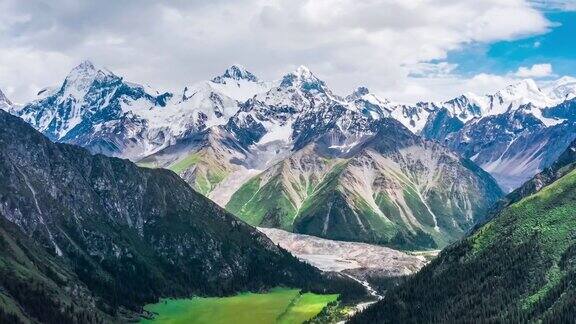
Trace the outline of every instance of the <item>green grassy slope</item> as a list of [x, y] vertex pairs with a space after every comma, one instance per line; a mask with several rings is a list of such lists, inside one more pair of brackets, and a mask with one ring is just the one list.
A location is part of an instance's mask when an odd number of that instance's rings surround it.
[[505, 208], [494, 218], [467, 238], [443, 251], [439, 257], [411, 280], [388, 294], [384, 300], [356, 318], [356, 324], [368, 321], [387, 322], [462, 322], [495, 321], [508, 322], [531, 321], [558, 322], [574, 320], [576, 309], [576, 172], [575, 169], [543, 189]]
[[[477, 202], [469, 199], [467, 194], [455, 194], [445, 191], [441, 186], [430, 186], [423, 194], [420, 186], [398, 169], [381, 162], [378, 157], [371, 156], [374, 167], [366, 170], [360, 159], [326, 159], [314, 154], [311, 149], [305, 154], [297, 153], [294, 157], [281, 162], [242, 185], [232, 196], [225, 208], [251, 225], [276, 228], [338, 240], [359, 241], [382, 244], [404, 249], [437, 249], [461, 237], [473, 220], [467, 210], [463, 210], [461, 206], [469, 206]], [[471, 207], [471, 214], [480, 207]], [[314, 159], [314, 164], [306, 163]], [[367, 174], [374, 174], [370, 179]], [[464, 214], [471, 217], [465, 219]]]
[[287, 230], [291, 230], [297, 211], [296, 207], [290, 200], [287, 193], [284, 189], [282, 183], [281, 174], [261, 186], [262, 180], [260, 176], [256, 176], [243, 185], [239, 190], [235, 192], [226, 206], [226, 209], [250, 224], [256, 226], [261, 225], [281, 228]]
[[489, 207], [503, 195], [492, 177], [470, 161], [463, 159], [439, 144], [425, 141], [410, 132], [395, 121], [382, 121], [378, 134], [362, 141], [350, 151], [344, 152], [333, 149], [331, 137], [322, 138], [303, 147], [243, 185], [230, 199], [226, 208], [237, 216], [253, 225], [278, 228], [333, 239], [374, 243], [407, 249], [439, 249], [460, 238], [473, 226], [484, 217]]

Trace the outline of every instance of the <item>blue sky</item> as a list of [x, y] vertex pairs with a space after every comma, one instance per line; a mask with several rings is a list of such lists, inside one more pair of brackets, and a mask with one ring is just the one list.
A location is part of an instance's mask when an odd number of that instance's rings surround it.
[[491, 44], [472, 44], [460, 50], [448, 53], [447, 62], [459, 64], [455, 72], [465, 75], [474, 75], [480, 73], [503, 74], [516, 70], [520, 67], [546, 63], [552, 64], [554, 75], [569, 75], [576, 76], [576, 12], [549, 11], [544, 14], [553, 25], [549, 32], [542, 34], [511, 41], [501, 41]]

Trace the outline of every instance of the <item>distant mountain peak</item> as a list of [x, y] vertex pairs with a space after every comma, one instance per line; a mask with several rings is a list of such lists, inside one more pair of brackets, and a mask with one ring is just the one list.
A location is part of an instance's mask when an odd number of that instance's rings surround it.
[[306, 91], [312, 91], [325, 92], [325, 85], [324, 81], [320, 80], [309, 68], [301, 64], [296, 70], [286, 75], [282, 78], [281, 87], [290, 87], [292, 86], [301, 88], [301, 90]]
[[357, 99], [370, 93], [370, 89], [369, 91], [367, 87], [361, 86], [357, 88], [345, 99], [352, 100]]
[[0, 88], [0, 106], [1, 108], [4, 103], [10, 106], [12, 105], [12, 103], [4, 94]]
[[113, 73], [105, 69], [97, 68], [90, 60], [84, 60], [70, 71], [70, 72], [67, 76], [63, 85], [64, 93], [64, 97], [73, 96], [71, 97], [79, 98], [83, 97], [89, 89], [93, 82], [98, 78], [103, 78], [107, 76], [113, 76]]
[[16, 105], [13, 104], [4, 94], [0, 88], [0, 110], [5, 110], [11, 112], [12, 112]]
[[524, 79], [518, 82], [507, 86], [504, 91], [505, 91], [510, 94], [523, 94], [527, 92], [532, 93], [540, 93], [541, 91], [537, 84], [536, 83], [533, 79]]
[[572, 99], [572, 98], [576, 97], [576, 78], [568, 76], [564, 76], [559, 79], [554, 81], [547, 86], [545, 90], [549, 96], [553, 99], [561, 101], [566, 100]]
[[575, 83], [576, 83], [576, 78], [569, 76], [563, 76], [554, 82], [554, 84], [559, 86], [560, 85]]
[[94, 64], [89, 60], [84, 60], [73, 69], [75, 70], [94, 70], [96, 69]]
[[231, 79], [239, 81], [240, 80], [244, 80], [254, 82], [259, 82], [258, 78], [252, 73], [247, 70], [246, 68], [238, 64], [234, 64], [227, 68], [223, 74], [212, 79], [213, 82], [218, 83], [225, 83], [225, 79]]
[[297, 75], [306, 76], [310, 76], [314, 75], [312, 73], [308, 67], [303, 65], [301, 65], [293, 72]]

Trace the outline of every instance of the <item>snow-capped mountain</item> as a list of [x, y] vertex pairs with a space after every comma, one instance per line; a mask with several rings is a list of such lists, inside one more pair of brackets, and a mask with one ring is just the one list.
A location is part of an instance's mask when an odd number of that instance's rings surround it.
[[221, 75], [213, 78], [210, 82], [205, 82], [217, 91], [229, 97], [242, 102], [250, 98], [259, 93], [265, 92], [273, 86], [274, 82], [264, 82], [259, 80], [255, 75], [248, 71], [242, 65], [235, 64], [230, 67]]
[[105, 69], [95, 67], [91, 62], [85, 61], [73, 69], [59, 88], [42, 90], [38, 99], [12, 112], [25, 120], [53, 140], [81, 145], [95, 152], [137, 160], [175, 143], [178, 139], [187, 137], [217, 125], [225, 124], [239, 109], [239, 101], [267, 89], [269, 85], [259, 81], [250, 73], [238, 66], [233, 66], [211, 81], [200, 82], [186, 87], [179, 95], [169, 92], [161, 93], [149, 87], [129, 82]]
[[569, 100], [576, 97], [576, 78], [565, 76], [545, 86], [543, 90], [546, 92], [551, 99], [559, 101]]
[[72, 70], [59, 88], [41, 93], [38, 99], [22, 107], [14, 112], [51, 139], [57, 141], [81, 145], [94, 152], [127, 157], [136, 156], [156, 145], [163, 145], [167, 139], [163, 131], [149, 132], [150, 121], [138, 114], [156, 108], [165, 107], [172, 96], [170, 93], [160, 93], [144, 86], [127, 82], [120, 77], [105, 69], [95, 67], [91, 62], [85, 61]]
[[346, 145], [346, 141], [350, 142], [365, 135], [373, 134], [375, 121], [389, 116], [390, 112], [386, 106], [388, 101], [379, 99], [365, 88], [361, 88], [348, 97], [344, 98], [335, 94], [326, 86], [325, 82], [321, 80], [306, 67], [301, 66], [295, 71], [284, 76], [278, 86], [247, 101], [238, 114], [231, 119], [228, 127], [240, 136], [241, 140], [246, 144], [256, 144], [260, 145], [276, 141], [282, 141], [290, 143], [290, 149], [303, 147], [317, 135], [321, 135], [328, 131], [337, 131], [340, 135], [334, 138], [336, 145]]
[[[363, 241], [413, 248], [442, 246], [461, 236], [500, 195], [499, 189], [490, 176], [441, 146], [421, 139], [390, 118], [389, 101], [379, 99], [365, 88], [360, 88], [345, 98], [333, 93], [326, 84], [307, 68], [300, 67], [286, 75], [274, 87], [247, 100], [227, 124], [210, 128], [200, 136], [184, 139], [140, 161], [141, 165], [167, 167], [178, 173], [197, 189], [253, 225], [276, 227], [330, 238]], [[439, 203], [450, 200], [451, 204]]]
[[[442, 245], [462, 235], [500, 193], [490, 178], [466, 158], [470, 158], [497, 178], [502, 189], [512, 188], [554, 159], [576, 134], [570, 120], [576, 120], [571, 100], [560, 100], [572, 96], [572, 81], [567, 77], [542, 90], [531, 80], [522, 81], [490, 95], [480, 96], [469, 93], [442, 103], [424, 102], [413, 105], [399, 105], [377, 96], [362, 86], [346, 96], [340, 96], [306, 67], [302, 66], [273, 82], [264, 82], [239, 65], [233, 65], [217, 77], [187, 86], [182, 91], [161, 93], [149, 87], [127, 82], [109, 71], [85, 62], [74, 69], [59, 88], [49, 88], [41, 92], [36, 100], [13, 111], [54, 140], [82, 145], [95, 152], [130, 158], [144, 166], [168, 168], [177, 173], [196, 189], [254, 224], [279, 227], [333, 238], [350, 239], [417, 247]], [[334, 213], [346, 214], [340, 225], [332, 223], [336, 218], [324, 217], [332, 212], [311, 207], [328, 204], [334, 207]], [[357, 229], [348, 233], [339, 226], [345, 223]], [[448, 147], [422, 139], [412, 133], [435, 140]], [[276, 205], [263, 205], [272, 200]], [[437, 206], [452, 206], [446, 210]], [[463, 160], [449, 149], [459, 153]]]
[[481, 96], [471, 93], [467, 93], [445, 102], [422, 102], [415, 105], [399, 105], [395, 107], [392, 115], [415, 133], [419, 134], [434, 121], [429, 118], [433, 112], [445, 110], [453, 117], [464, 123], [476, 119], [513, 112], [522, 107], [526, 110], [526, 105], [531, 104], [531, 113], [545, 124], [549, 125], [558, 124], [562, 121], [542, 117], [541, 109], [554, 106], [566, 100], [565, 96], [569, 97], [572, 90], [576, 94], [576, 82], [572, 88], [568, 78], [558, 80], [558, 83], [546, 91], [540, 89], [534, 80], [528, 79], [520, 81], [492, 94]]
[[[426, 138], [436, 140], [452, 148], [465, 157], [470, 158], [496, 178], [503, 189], [508, 191], [517, 187], [554, 161], [574, 137], [571, 115], [561, 114], [558, 107], [569, 102], [576, 95], [576, 84], [572, 78], [564, 77], [541, 88], [532, 80], [524, 80], [509, 86], [493, 94], [480, 96], [469, 93], [442, 103], [422, 103], [412, 106], [406, 105], [397, 107], [392, 114], [414, 132]], [[564, 106], [563, 112], [571, 111]]]
[[[320, 136], [331, 133], [331, 149], [342, 150], [349, 149], [363, 137], [374, 134], [378, 120], [390, 114], [384, 105], [387, 101], [381, 100], [364, 88], [359, 89], [351, 96], [343, 98], [336, 95], [315, 75], [306, 67], [301, 66], [294, 71], [285, 75], [280, 81], [260, 85], [275, 85], [266, 91], [257, 94], [240, 105], [239, 109], [228, 121], [225, 125], [217, 124], [198, 137], [189, 135], [187, 139], [177, 140], [176, 144], [151, 155], [140, 161], [142, 165], [167, 167], [176, 171], [198, 189], [220, 203], [225, 203], [236, 188], [243, 183], [237, 179], [247, 180], [247, 176], [263, 170]], [[245, 77], [254, 82], [258, 82], [256, 77], [244, 70], [231, 68], [223, 76]], [[219, 77], [212, 80], [219, 82], [237, 82], [227, 78]]]

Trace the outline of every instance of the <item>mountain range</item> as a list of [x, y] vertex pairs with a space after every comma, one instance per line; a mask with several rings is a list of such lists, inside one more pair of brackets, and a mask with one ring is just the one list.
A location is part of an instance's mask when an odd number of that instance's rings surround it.
[[540, 89], [533, 80], [527, 79], [511, 85], [493, 94], [481, 96], [469, 93], [442, 103], [419, 103], [413, 106], [403, 106], [394, 112], [395, 117], [416, 133], [426, 138], [438, 141], [473, 161], [496, 178], [502, 189], [508, 192], [516, 188], [539, 172], [552, 164], [576, 137], [574, 121], [574, 116], [569, 113], [576, 104], [576, 78], [564, 77]]
[[[252, 225], [275, 227], [328, 238], [370, 242], [408, 248], [438, 248], [457, 239], [482, 218], [490, 206], [506, 191], [513, 189], [554, 161], [574, 138], [574, 121], [570, 108], [575, 101], [576, 85], [573, 79], [563, 78], [542, 91], [532, 80], [525, 80], [487, 97], [468, 94], [443, 103], [398, 104], [378, 97], [362, 86], [348, 96], [339, 96], [306, 67], [301, 67], [272, 82], [264, 82], [239, 65], [230, 66], [222, 75], [186, 87], [180, 92], [158, 92], [149, 87], [131, 83], [105, 69], [84, 61], [70, 72], [61, 87], [45, 89], [32, 103], [10, 106], [10, 112], [21, 117], [54, 141], [80, 145], [95, 153], [128, 158], [142, 166], [168, 168], [177, 173], [193, 187]], [[499, 188], [485, 170], [497, 179]]]

